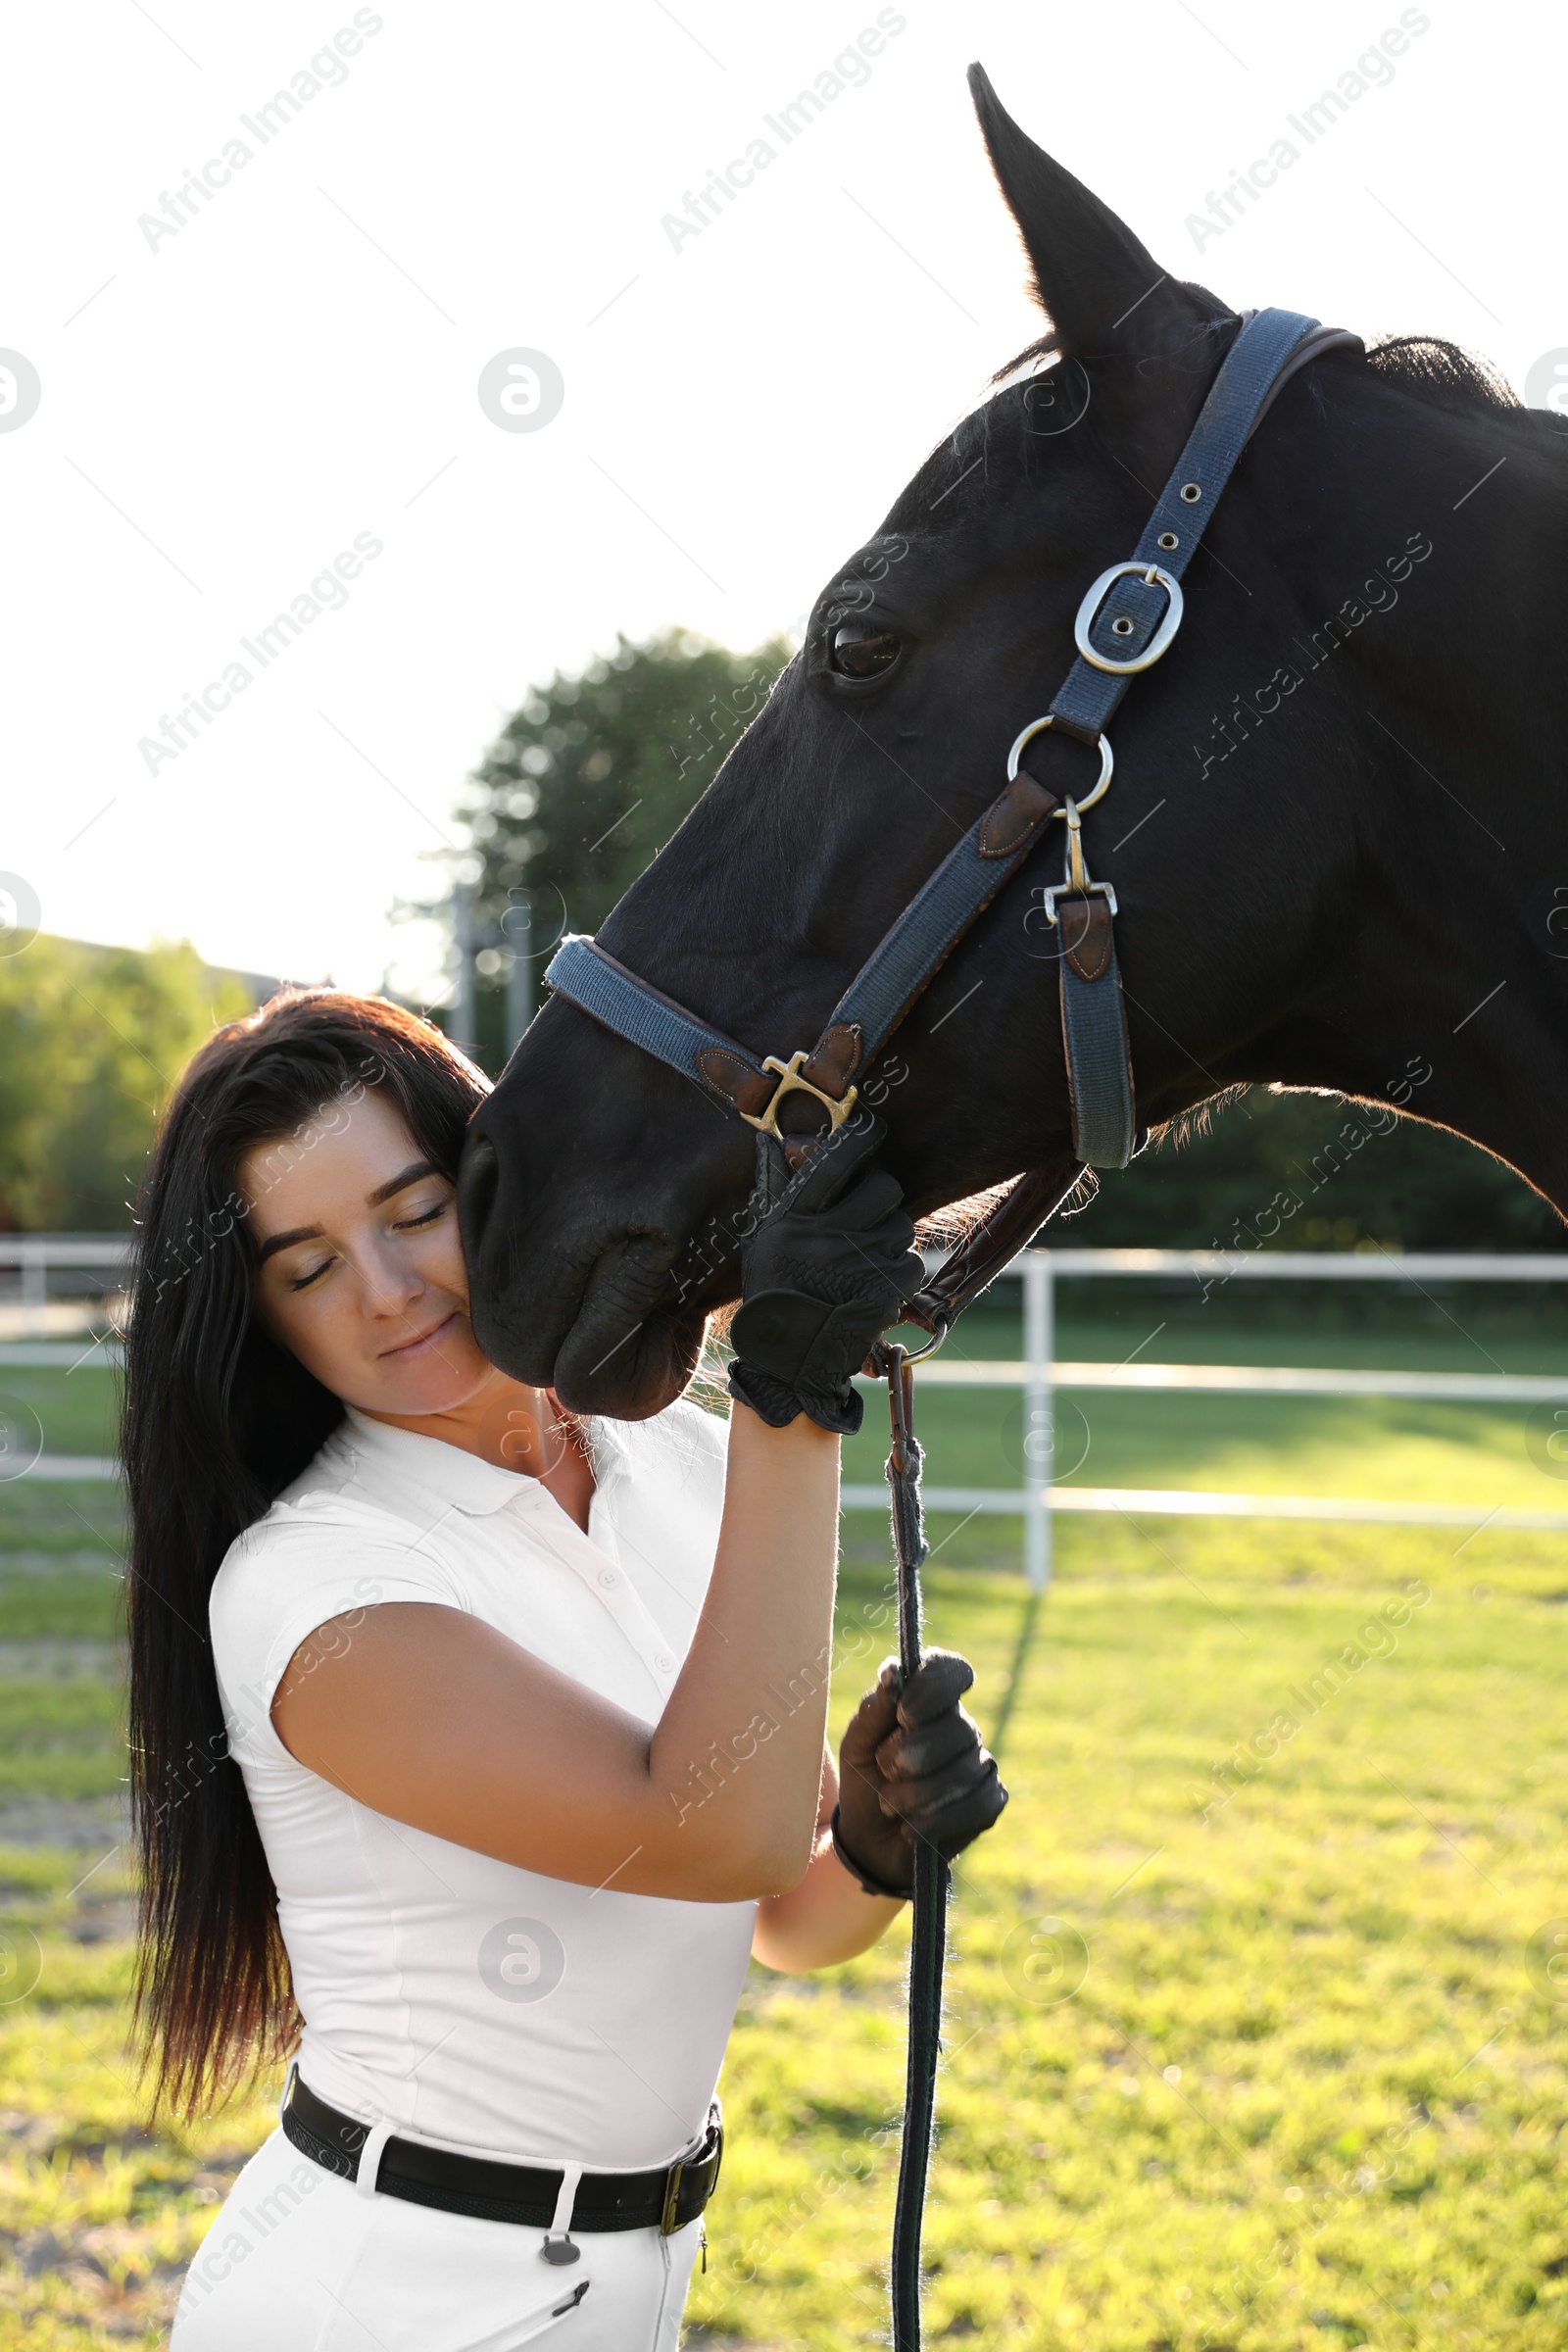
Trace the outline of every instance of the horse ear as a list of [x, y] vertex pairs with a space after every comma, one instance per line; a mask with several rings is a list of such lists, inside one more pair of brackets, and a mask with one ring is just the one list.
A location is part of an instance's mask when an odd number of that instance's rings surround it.
[[[1199, 321], [1227, 315], [1222, 306], [1170, 278], [1112, 211], [1033, 142], [1004, 110], [982, 66], [969, 66], [968, 83], [998, 184], [1017, 226], [1030, 263], [1033, 292], [1054, 327], [1061, 350], [1079, 359], [1159, 343], [1171, 326], [1187, 332]], [[1125, 320], [1128, 332], [1121, 347], [1114, 338]]]

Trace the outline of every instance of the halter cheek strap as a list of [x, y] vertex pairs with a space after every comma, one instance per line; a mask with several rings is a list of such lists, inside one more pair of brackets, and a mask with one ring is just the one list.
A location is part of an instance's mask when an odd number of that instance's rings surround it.
[[[1181, 581], [1250, 433], [1290, 376], [1324, 350], [1359, 341], [1304, 316], [1271, 308], [1245, 318], [1132, 557], [1102, 573], [1081, 602], [1074, 627], [1078, 657], [1048, 711], [1019, 732], [1007, 756], [1005, 788], [930, 877], [847, 988], [813, 1047], [763, 1058], [656, 990], [585, 936], [565, 938], [545, 974], [547, 984], [603, 1025], [678, 1071], [717, 1103], [777, 1139], [779, 1109], [791, 1093], [806, 1092], [838, 1127], [856, 1102], [858, 1082], [953, 949], [1034, 849], [1053, 818], [1065, 821], [1064, 879], [1043, 892], [1046, 915], [1059, 933], [1060, 1012], [1075, 1152], [1084, 1165], [1125, 1167], [1136, 1144], [1135, 1091], [1114, 937], [1115, 892], [1090, 876], [1082, 842], [1082, 818], [1109, 788], [1114, 762], [1105, 729], [1133, 676], [1162, 658], [1179, 631], [1183, 611]], [[1082, 800], [1060, 797], [1019, 768], [1020, 754], [1035, 735], [1054, 727], [1099, 750], [1100, 775]], [[1034, 1204], [1043, 1181], [1025, 1176], [1017, 1208]]]
[[1360, 345], [1358, 337], [1294, 313], [1269, 309], [1246, 318], [1130, 560], [1102, 573], [1083, 600], [1074, 628], [1080, 656], [1050, 708], [1054, 723], [1091, 744], [1099, 740], [1134, 675], [1160, 658], [1180, 626], [1183, 609], [1180, 584], [1244, 447], [1284, 385], [1306, 363], [1330, 348]]
[[857, 1101], [856, 1080], [868, 1066], [953, 947], [1016, 870], [1061, 806], [1058, 797], [1024, 773], [1014, 773], [993, 806], [964, 834], [845, 991], [814, 1046], [798, 1052], [787, 1060], [760, 1058], [628, 971], [589, 937], [565, 938], [546, 972], [546, 984], [618, 1035], [673, 1067], [753, 1126], [778, 1137], [777, 1110], [790, 1092], [806, 1092], [826, 1109], [832, 1128], [842, 1124]]

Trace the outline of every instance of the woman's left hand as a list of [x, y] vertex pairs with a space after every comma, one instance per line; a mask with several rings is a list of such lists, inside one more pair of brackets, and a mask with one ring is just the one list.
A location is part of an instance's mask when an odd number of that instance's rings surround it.
[[906, 1682], [896, 1659], [884, 1661], [876, 1687], [865, 1695], [841, 1743], [839, 1803], [833, 1819], [834, 1845], [844, 1865], [872, 1892], [906, 1895], [912, 1891], [914, 1841], [930, 1842], [950, 1861], [997, 1821], [1009, 1798], [994, 1759], [983, 1746], [979, 1728], [959, 1702], [975, 1679], [969, 1663], [956, 1653], [933, 1649]]

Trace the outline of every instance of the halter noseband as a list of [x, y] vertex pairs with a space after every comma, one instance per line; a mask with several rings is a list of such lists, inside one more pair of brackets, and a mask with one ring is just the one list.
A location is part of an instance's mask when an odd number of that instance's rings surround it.
[[[1009, 749], [1004, 789], [934, 872], [849, 985], [813, 1047], [760, 1059], [631, 972], [585, 935], [567, 936], [545, 973], [546, 984], [614, 1033], [679, 1071], [711, 1099], [781, 1143], [777, 1111], [791, 1093], [807, 1093], [838, 1128], [855, 1104], [859, 1081], [952, 950], [1036, 847], [1049, 821], [1059, 816], [1067, 829], [1063, 881], [1044, 891], [1045, 912], [1060, 937], [1060, 1003], [1074, 1151], [1087, 1167], [1124, 1168], [1137, 1145], [1134, 1085], [1114, 942], [1115, 890], [1091, 878], [1082, 852], [1081, 817], [1109, 788], [1114, 761], [1105, 729], [1132, 677], [1164, 656], [1183, 618], [1181, 580], [1247, 441], [1286, 380], [1320, 353], [1360, 339], [1301, 315], [1270, 309], [1246, 317], [1131, 559], [1104, 570], [1084, 596], [1074, 623], [1077, 659], [1047, 713], [1023, 728]], [[909, 1318], [943, 1331], [1054, 1207], [1053, 1179], [1040, 1170], [1021, 1177], [916, 1302]], [[1100, 751], [1100, 775], [1082, 801], [1056, 795], [1018, 766], [1030, 739], [1054, 727]]]

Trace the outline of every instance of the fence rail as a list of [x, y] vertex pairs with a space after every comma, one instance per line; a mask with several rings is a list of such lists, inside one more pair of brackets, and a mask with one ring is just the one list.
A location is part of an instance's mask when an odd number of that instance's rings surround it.
[[[1428, 1283], [1568, 1283], [1568, 1253], [1227, 1251], [1223, 1250], [1073, 1249], [1025, 1250], [1004, 1273], [1023, 1285], [1024, 1356], [1016, 1360], [971, 1360], [936, 1355], [916, 1375], [922, 1386], [1011, 1388], [1021, 1391], [1025, 1462], [1050, 1460], [1057, 1390], [1379, 1396], [1486, 1403], [1568, 1403], [1568, 1376], [1058, 1360], [1054, 1355], [1055, 1286], [1058, 1280], [1106, 1277], [1187, 1277], [1212, 1290], [1234, 1279], [1404, 1282], [1423, 1294]], [[930, 1487], [925, 1499], [932, 1510], [1022, 1517], [1026, 1575], [1037, 1591], [1051, 1579], [1053, 1519], [1058, 1514], [1146, 1512], [1170, 1515], [1453, 1526], [1477, 1524], [1470, 1505], [1332, 1497], [1223, 1494], [1193, 1490], [1104, 1489], [1059, 1485], [1047, 1478], [1010, 1490]], [[102, 1269], [110, 1295], [126, 1269], [129, 1242], [122, 1236], [0, 1235], [0, 1267], [21, 1273], [22, 1310], [0, 1307], [0, 1365], [73, 1367], [87, 1361], [118, 1364], [122, 1350], [113, 1336], [86, 1340], [88, 1322], [68, 1342], [49, 1336], [48, 1269]], [[30, 1474], [54, 1479], [110, 1477], [116, 1466], [107, 1459], [44, 1454]], [[1568, 1513], [1502, 1508], [1479, 1523], [1501, 1528], [1568, 1530]], [[885, 1507], [884, 1489], [852, 1485], [843, 1490], [846, 1508]]]
[[[1052, 1514], [1137, 1515], [1452, 1527], [1471, 1530], [1568, 1532], [1568, 1513], [1505, 1507], [1479, 1513], [1474, 1505], [1361, 1498], [1280, 1495], [1182, 1489], [1104, 1489], [1058, 1485], [1038, 1489], [1038, 1507]], [[923, 1490], [926, 1509], [968, 1517], [984, 1514], [1013, 1517], [1025, 1512], [1029, 1498], [1023, 1492], [931, 1487]], [[887, 1509], [888, 1497], [885, 1487], [851, 1485], [841, 1489], [842, 1508]]]
[[[1420, 1293], [1433, 1282], [1568, 1283], [1568, 1253], [1342, 1252], [1076, 1249], [1026, 1250], [1004, 1272], [1022, 1280], [1025, 1355], [1021, 1362], [965, 1363], [935, 1357], [916, 1374], [923, 1384], [1018, 1387], [1023, 1393], [1023, 1448], [1026, 1463], [1048, 1460], [1054, 1445], [1054, 1398], [1057, 1388], [1371, 1396], [1498, 1402], [1568, 1401], [1568, 1377], [1500, 1374], [1483, 1375], [1316, 1368], [1059, 1363], [1054, 1356], [1054, 1283], [1063, 1278], [1185, 1276], [1204, 1284], [1204, 1294], [1233, 1279], [1405, 1282]], [[1461, 1526], [1477, 1522], [1469, 1506], [1348, 1498], [1225, 1494], [1186, 1490], [1108, 1490], [1057, 1485], [1048, 1478], [1013, 1491], [928, 1488], [928, 1508], [1023, 1517], [1025, 1575], [1037, 1592], [1051, 1581], [1054, 1515], [1064, 1512], [1115, 1512]], [[1568, 1514], [1501, 1509], [1481, 1522], [1498, 1527], [1568, 1530]], [[844, 1490], [845, 1507], [876, 1507], [887, 1499], [880, 1489], [852, 1486]]]
[[126, 1235], [43, 1234], [0, 1235], [0, 1276], [13, 1272], [20, 1277], [13, 1297], [0, 1298], [0, 1361], [6, 1360], [6, 1345], [46, 1339], [64, 1332], [88, 1330], [101, 1316], [82, 1305], [79, 1290], [71, 1301], [50, 1303], [49, 1277], [51, 1269], [75, 1272], [101, 1270], [109, 1279], [90, 1287], [106, 1298], [119, 1293], [128, 1272], [130, 1242]]

